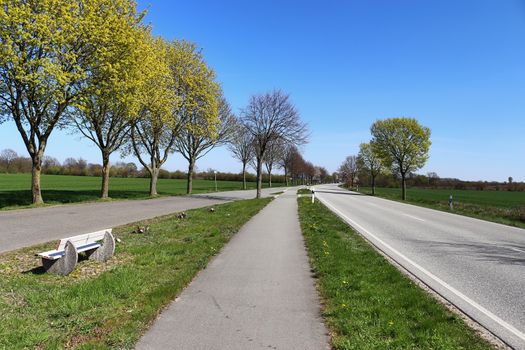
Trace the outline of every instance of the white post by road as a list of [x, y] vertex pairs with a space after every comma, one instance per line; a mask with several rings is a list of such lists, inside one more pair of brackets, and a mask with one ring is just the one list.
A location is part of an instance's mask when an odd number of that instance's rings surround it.
[[217, 192], [217, 178], [216, 180], [217, 171], [214, 171], [214, 175], [215, 187], [215, 192]]
[[315, 201], [315, 193], [313, 189], [312, 190], [312, 196], [311, 197], [312, 199], [311, 203], [313, 204]]

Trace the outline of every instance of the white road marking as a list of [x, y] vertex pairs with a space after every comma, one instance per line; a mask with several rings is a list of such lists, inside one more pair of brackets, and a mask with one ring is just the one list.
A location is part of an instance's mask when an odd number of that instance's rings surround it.
[[510, 249], [521, 253], [525, 253], [525, 250], [519, 249], [520, 248], [509, 247]]
[[426, 221], [426, 220], [419, 218], [418, 217], [403, 213], [402, 213], [403, 215], [411, 218], [417, 220], [424, 222]]
[[366, 229], [348, 217], [332, 205], [328, 203], [325, 199], [319, 198], [320, 201], [355, 228], [367, 235], [371, 237], [393, 253], [404, 260], [434, 281], [454, 294], [458, 297], [502, 327], [510, 332], [525, 342], [525, 334], [513, 326], [491, 312], [445, 282], [404, 255], [383, 241]]

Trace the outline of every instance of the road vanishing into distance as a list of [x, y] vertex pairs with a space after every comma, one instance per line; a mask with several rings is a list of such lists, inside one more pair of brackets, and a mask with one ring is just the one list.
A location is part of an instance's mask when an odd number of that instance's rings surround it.
[[512, 347], [525, 350], [525, 230], [471, 218], [346, 191], [335, 185], [315, 185], [315, 196], [328, 207], [363, 235], [377, 247], [431, 288]]
[[[63, 238], [113, 227], [137, 221], [186, 210], [219, 204], [234, 200], [255, 198], [255, 190], [248, 190], [244, 191], [232, 191], [184, 196], [163, 197], [155, 199], [84, 203], [52, 206], [48, 207], [0, 211], [0, 253], [7, 251]], [[283, 188], [271, 188], [263, 190], [263, 196], [267, 196], [285, 189]]]

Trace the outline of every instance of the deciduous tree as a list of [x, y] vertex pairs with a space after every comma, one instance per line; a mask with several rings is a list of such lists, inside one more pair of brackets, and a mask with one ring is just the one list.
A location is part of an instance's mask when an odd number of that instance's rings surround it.
[[134, 120], [130, 132], [130, 140], [127, 151], [129, 153], [131, 149], [139, 161], [150, 175], [150, 196], [157, 196], [157, 182], [161, 166], [166, 162], [169, 155], [173, 150], [176, 137], [183, 124], [177, 113], [180, 105], [180, 100], [177, 95], [176, 84], [176, 77], [180, 72], [181, 62], [178, 62], [178, 57], [169, 43], [159, 37], [151, 37], [147, 46], [149, 51], [142, 63], [145, 69], [144, 83], [140, 92], [140, 106], [138, 114]]
[[247, 189], [246, 180], [246, 168], [248, 164], [253, 157], [253, 138], [251, 134], [247, 131], [243, 124], [236, 120], [232, 139], [228, 146], [234, 157], [241, 162], [242, 166], [243, 184], [243, 189], [246, 190]]
[[361, 143], [359, 147], [359, 152], [357, 158], [358, 167], [363, 169], [369, 173], [371, 182], [372, 191], [372, 195], [375, 195], [375, 189], [376, 185], [375, 181], [377, 176], [381, 173], [383, 167], [380, 158], [374, 152], [370, 143]]
[[18, 155], [14, 150], [10, 149], [4, 149], [0, 154], [0, 164], [4, 169], [6, 173], [9, 173], [12, 169], [12, 164], [15, 159], [18, 158]]
[[107, 69], [93, 68], [89, 78], [89, 88], [79, 102], [71, 115], [71, 119], [77, 130], [94, 143], [100, 149], [102, 160], [102, 171], [101, 198], [109, 198], [110, 156], [128, 141], [131, 126], [140, 106], [140, 92], [143, 87], [145, 74], [143, 63], [148, 60], [143, 57], [151, 53], [147, 49], [148, 31], [140, 25], [141, 16], [130, 15], [132, 16], [118, 16], [112, 20], [118, 23], [115, 31], [111, 33], [112, 40], [105, 48], [117, 53], [109, 58], [107, 64], [113, 68]]
[[185, 128], [182, 129], [180, 135], [176, 141], [175, 148], [188, 162], [187, 187], [187, 193], [191, 195], [192, 189], [193, 175], [196, 161], [204, 156], [215, 147], [226, 144], [230, 141], [235, 129], [235, 118], [228, 103], [224, 97], [220, 95], [219, 100], [218, 118], [211, 121], [211, 116], [206, 113], [198, 112], [192, 113]]
[[272, 188], [272, 171], [274, 167], [279, 161], [281, 159], [286, 147], [284, 142], [281, 140], [277, 140], [270, 143], [264, 157], [264, 164], [268, 174], [268, 186]]
[[359, 168], [358, 167], [357, 158], [355, 155], [351, 155], [346, 157], [346, 158], [339, 168], [338, 171], [343, 181], [352, 188], [353, 188], [357, 178]]
[[43, 157], [50, 135], [56, 127], [61, 125], [68, 108], [78, 100], [89, 86], [90, 70], [94, 67], [101, 69], [111, 69], [110, 59], [114, 53], [109, 47], [112, 40], [112, 32], [118, 32], [119, 16], [131, 18], [135, 13], [135, 2], [130, 0], [92, 0], [88, 1], [72, 0], [0, 0], [0, 93], [1, 115], [14, 121], [32, 160], [32, 201], [36, 204], [43, 203], [40, 186], [40, 177]]
[[428, 158], [428, 152], [431, 144], [430, 137], [431, 132], [429, 128], [420, 125], [416, 119], [410, 118], [390, 118], [392, 119], [379, 120], [374, 123], [371, 128], [372, 139], [371, 143], [374, 153], [376, 153], [385, 165], [391, 168], [393, 173], [397, 173], [401, 176], [402, 186], [402, 199], [406, 201], [406, 177], [410, 172], [414, 172], [424, 166]]
[[288, 95], [279, 90], [275, 90], [271, 92], [261, 95], [252, 96], [248, 105], [242, 112], [242, 121], [254, 139], [254, 151], [256, 163], [257, 183], [257, 192], [256, 197], [260, 199], [262, 190], [262, 168], [264, 157], [270, 144], [275, 141], [280, 140], [289, 144], [300, 144], [305, 143], [307, 138], [306, 131], [306, 124], [301, 121], [299, 113], [291, 101]]

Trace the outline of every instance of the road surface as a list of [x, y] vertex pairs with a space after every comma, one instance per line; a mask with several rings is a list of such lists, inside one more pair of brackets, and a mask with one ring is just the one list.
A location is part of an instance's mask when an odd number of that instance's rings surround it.
[[[19, 248], [75, 235], [99, 230], [141, 220], [185, 210], [223, 203], [234, 200], [255, 198], [255, 189], [245, 191], [233, 191], [185, 196], [164, 197], [156, 199], [103, 202], [61, 205], [41, 208], [0, 211], [0, 253]], [[263, 189], [263, 196], [284, 190], [281, 188]]]
[[371, 241], [376, 246], [433, 289], [492, 332], [509, 345], [517, 349], [525, 349], [525, 230], [471, 218], [346, 191], [334, 185], [315, 186], [316, 197]]
[[222, 251], [160, 316], [139, 342], [136, 349], [179, 349], [233, 350], [260, 349], [316, 350], [330, 349], [328, 336], [320, 314], [320, 305], [298, 221], [296, 191], [291, 189], [271, 203], [247, 223], [232, 239]]

